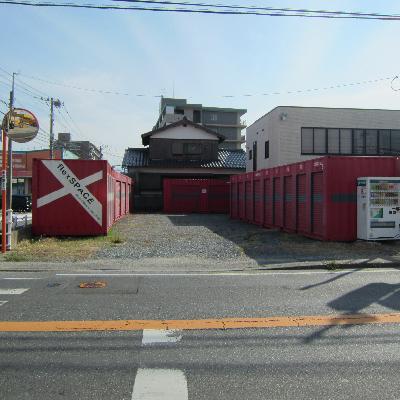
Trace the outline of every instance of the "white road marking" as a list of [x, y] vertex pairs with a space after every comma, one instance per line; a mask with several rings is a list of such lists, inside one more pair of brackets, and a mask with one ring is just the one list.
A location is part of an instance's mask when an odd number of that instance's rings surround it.
[[5, 278], [0, 278], [0, 280], [40, 280], [45, 278], [38, 278], [22, 277], [3, 277]]
[[0, 306], [2, 306], [8, 302], [9, 301], [0, 301]]
[[183, 371], [175, 369], [143, 369], [139, 368], [137, 372], [132, 395], [132, 400], [188, 400], [188, 395], [187, 381]]
[[367, 262], [370, 264], [386, 264], [391, 263], [391, 261], [380, 258], [375, 258], [377, 259], [374, 259], [370, 261]]
[[23, 293], [29, 290], [29, 288], [16, 288], [14, 289], [0, 289], [0, 295], [18, 295]]
[[181, 330], [165, 330], [145, 329], [144, 331], [143, 329], [142, 345], [146, 346], [150, 345], [165, 344], [171, 344], [176, 343], [181, 340], [182, 337]]
[[61, 276], [72, 277], [76, 276], [97, 277], [118, 277], [122, 276], [127, 277], [144, 277], [148, 276], [163, 277], [187, 277], [189, 278], [195, 276], [254, 276], [289, 275], [302, 275], [331, 274], [340, 274], [348, 272], [367, 273], [380, 273], [387, 272], [400, 273], [400, 270], [388, 268], [381, 268], [377, 269], [366, 269], [362, 270], [356, 269], [343, 269], [336, 271], [281, 271], [277, 272], [269, 270], [244, 272], [215, 272], [193, 273], [188, 272], [176, 273], [74, 273], [57, 273], [56, 276]]

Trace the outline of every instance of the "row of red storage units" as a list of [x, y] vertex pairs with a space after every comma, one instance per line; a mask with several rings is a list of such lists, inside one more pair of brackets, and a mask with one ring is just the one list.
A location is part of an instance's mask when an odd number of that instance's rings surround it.
[[316, 159], [239, 175], [231, 176], [230, 207], [230, 217], [269, 228], [279, 228], [289, 232], [295, 232], [316, 239], [338, 241], [354, 241], [357, 237], [357, 178], [367, 176], [393, 177], [399, 175], [399, 159], [395, 157], [338, 157], [330, 156]]
[[228, 213], [230, 200], [229, 195], [229, 182], [219, 179], [169, 179], [165, 178], [163, 182], [163, 188], [164, 204], [163, 211], [166, 213]]
[[60, 235], [73, 236], [102, 235], [106, 234], [115, 221], [132, 211], [131, 206], [131, 195], [133, 187], [133, 181], [128, 177], [116, 171], [104, 160], [45, 160], [35, 159], [33, 163], [32, 190], [32, 231], [34, 235]]

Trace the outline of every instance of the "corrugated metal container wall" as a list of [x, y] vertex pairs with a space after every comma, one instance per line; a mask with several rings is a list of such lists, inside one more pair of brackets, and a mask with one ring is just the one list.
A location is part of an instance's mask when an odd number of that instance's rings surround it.
[[253, 195], [253, 173], [246, 173], [245, 176], [245, 220], [248, 222], [253, 222], [253, 206], [254, 202]]
[[262, 171], [263, 181], [264, 203], [264, 219], [263, 226], [269, 228], [273, 226], [273, 200], [271, 170], [267, 169]]
[[222, 180], [212, 179], [208, 179], [208, 212], [217, 213], [228, 213], [230, 208], [229, 198], [230, 188], [230, 183]]
[[239, 210], [238, 211], [239, 219], [241, 220], [245, 220], [245, 211], [246, 207], [245, 200], [245, 178], [246, 174], [243, 174], [238, 176], [238, 206]]
[[264, 214], [263, 183], [263, 175], [262, 171], [253, 173], [253, 181], [254, 213], [254, 217], [253, 222], [257, 225], [262, 225], [263, 223]]
[[272, 179], [273, 201], [273, 227], [282, 227], [282, 189], [281, 168], [277, 167], [272, 169]]
[[[343, 157], [329, 156], [285, 166], [259, 171], [263, 177], [264, 209], [263, 226], [268, 227], [279, 227], [290, 232], [296, 232], [316, 239], [342, 241], [355, 241], [357, 236], [357, 178], [361, 176], [374, 176], [391, 177], [400, 175], [400, 160], [396, 157]], [[245, 179], [245, 174], [237, 177], [238, 181]], [[253, 203], [256, 204], [256, 196]]]
[[233, 219], [237, 219], [239, 218], [238, 209], [238, 186], [237, 175], [234, 175], [230, 177], [230, 217]]
[[321, 160], [324, 164], [325, 190], [324, 207], [325, 205], [325, 220], [324, 233], [322, 238], [326, 240], [349, 241], [356, 240], [357, 234], [357, 178], [361, 176], [388, 176], [386, 177], [400, 176], [399, 162], [399, 158], [395, 157], [328, 157]]
[[[115, 182], [123, 182], [131, 184], [131, 178], [112, 170], [111, 166], [104, 160], [44, 160], [34, 159], [33, 164], [32, 201], [32, 231], [34, 235], [60, 235], [81, 236], [106, 234], [111, 226], [122, 214], [116, 215], [115, 208], [120, 207], [114, 204], [119, 201], [115, 198]], [[124, 212], [129, 214], [129, 206]]]
[[294, 171], [296, 167], [288, 165], [282, 168], [281, 169], [283, 177], [283, 229], [288, 232], [294, 232], [296, 229], [296, 200], [295, 196], [296, 190], [296, 183]]
[[164, 206], [163, 209], [165, 213], [229, 213], [229, 195], [230, 187], [229, 183], [223, 180], [213, 179], [174, 179], [164, 178], [163, 183]]

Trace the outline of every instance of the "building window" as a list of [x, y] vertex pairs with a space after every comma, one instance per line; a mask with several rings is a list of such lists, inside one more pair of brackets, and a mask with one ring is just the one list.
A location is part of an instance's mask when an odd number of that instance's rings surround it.
[[351, 155], [400, 155], [400, 130], [390, 130], [386, 129], [382, 130], [372, 129], [311, 128], [301, 128], [301, 154], [306, 155], [342, 154]]
[[184, 154], [191, 155], [200, 155], [202, 152], [202, 145], [199, 143], [184, 143], [183, 146], [183, 150]]
[[172, 143], [172, 154], [176, 155], [180, 155], [183, 154], [183, 144], [179, 142], [175, 142], [177, 143]]
[[329, 154], [339, 154], [340, 152], [340, 140], [339, 129], [328, 129], [327, 132], [327, 150]]
[[201, 114], [200, 110], [193, 110], [193, 122], [197, 123], [201, 123]]
[[210, 116], [210, 120], [213, 121], [217, 121], [218, 119], [217, 113], [211, 113]]
[[268, 159], [269, 157], [269, 141], [265, 141], [265, 159]]
[[252, 150], [249, 150], [248, 156], [250, 161], [251, 159], [252, 161]]
[[182, 115], [184, 115], [184, 110], [182, 109], [175, 109], [175, 114]]

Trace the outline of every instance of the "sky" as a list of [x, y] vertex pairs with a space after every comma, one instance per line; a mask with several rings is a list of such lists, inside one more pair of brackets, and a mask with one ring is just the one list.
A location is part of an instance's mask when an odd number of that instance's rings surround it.
[[[0, 4], [1, 31], [0, 40], [0, 111], [5, 112], [10, 88], [10, 73], [16, 72], [16, 106], [27, 108], [36, 114], [43, 130], [33, 142], [16, 146], [20, 150], [45, 148], [48, 141], [49, 121], [49, 106], [41, 97], [59, 98], [65, 105], [55, 112], [55, 132], [71, 132], [73, 140], [89, 140], [98, 146], [103, 146], [105, 156], [112, 165], [121, 165], [125, 148], [142, 146], [140, 134], [150, 131], [158, 118], [160, 96], [182, 98], [208, 106], [243, 108], [248, 110], [244, 118], [248, 125], [278, 105], [400, 109], [400, 79], [391, 82], [400, 72], [400, 21], [376, 21], [244, 16], [198, 15], [189, 14], [44, 8]], [[399, 0], [363, 1], [239, 0], [220, 0], [218, 3], [388, 13], [400, 14]], [[331, 89], [323, 89], [333, 86], [372, 80], [376, 82]], [[99, 91], [112, 91], [120, 94], [104, 94]]]

